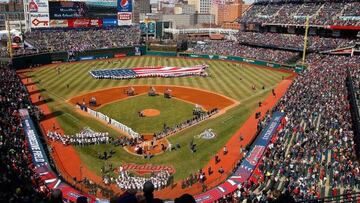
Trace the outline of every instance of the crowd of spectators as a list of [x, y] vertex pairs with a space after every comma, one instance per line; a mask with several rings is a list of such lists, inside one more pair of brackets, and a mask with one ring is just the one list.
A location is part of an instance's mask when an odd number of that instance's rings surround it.
[[[51, 52], [64, 51], [74, 54], [78, 52], [82, 52], [88, 50], [100, 49], [117, 48], [139, 45], [140, 39], [140, 32], [138, 28], [134, 26], [130, 27], [115, 27], [99, 29], [97, 28], [86, 29], [52, 30], [33, 30], [33, 31], [24, 33], [24, 40], [32, 46], [12, 48], [13, 56], [19, 56], [28, 55]], [[9, 52], [6, 46], [0, 47], [0, 57], [6, 58], [9, 57]]]
[[50, 30], [46, 31], [42, 30], [34, 30], [34, 31], [25, 33], [25, 40], [39, 50], [39, 52], [59, 51], [80, 52], [97, 49], [117, 48], [138, 45], [140, 38], [140, 33], [139, 29], [135, 27], [115, 27], [103, 29], [85, 29], [81, 30], [77, 29], [65, 30]]
[[[291, 49], [295, 49], [302, 50], [304, 43], [304, 36], [302, 35], [289, 34], [275, 33], [270, 33], [248, 32], [239, 32], [237, 38], [239, 43], [244, 44], [254, 45], [261, 46], [266, 46], [280, 48]], [[352, 46], [359, 42], [359, 39], [355, 39], [351, 40], [352, 39], [332, 38], [328, 38], [317, 36], [308, 36], [307, 46], [309, 50], [316, 51], [320, 51], [329, 50], [337, 48]]]
[[6, 58], [10, 55], [9, 54], [8, 50], [6, 46], [0, 46], [0, 58]]
[[285, 64], [291, 61], [295, 59], [293, 58], [298, 58], [299, 54], [297, 52], [278, 50], [268, 48], [250, 47], [252, 46], [241, 45], [240, 43], [232, 41], [207, 41], [206, 44], [198, 44], [193, 47], [193, 51], [198, 54], [205, 54], [222, 55], [227, 56], [231, 55], [232, 56], [239, 56], [251, 59], [263, 60], [268, 61], [276, 62]]
[[240, 20], [241, 23], [258, 23], [281, 24], [304, 24], [306, 20], [306, 16], [309, 16], [311, 26], [312, 25], [360, 25], [360, 15], [359, 10], [360, 2], [348, 0], [343, 1], [320, 1], [316, 2], [312, 1], [308, 2], [296, 2], [292, 1], [283, 3], [274, 2], [266, 3], [263, 2], [255, 4], [245, 14]]
[[168, 186], [171, 175], [167, 170], [164, 170], [157, 173], [151, 174], [151, 176], [149, 177], [145, 177], [137, 176], [133, 174], [130, 174], [128, 171], [122, 170], [119, 171], [119, 176], [117, 177], [115, 181], [119, 188], [127, 190], [130, 189], [138, 190], [142, 190], [145, 182], [151, 181], [154, 186], [154, 188], [158, 190]]
[[347, 68], [359, 72], [360, 56], [349, 57], [343, 56], [328, 56], [310, 55], [308, 60], [309, 68], [297, 77], [290, 88], [277, 105], [276, 110], [285, 112], [286, 123], [283, 129], [277, 134], [277, 138], [270, 143], [264, 155], [259, 161], [258, 170], [260, 174], [257, 183], [249, 181], [239, 185], [234, 193], [219, 200], [219, 202], [229, 202], [228, 200], [234, 198], [241, 201], [245, 199], [257, 200], [266, 199], [275, 199], [282, 195], [290, 196], [297, 200], [308, 200], [328, 196], [336, 196], [342, 194], [350, 194], [360, 189], [360, 166], [354, 152], [354, 144], [351, 118], [345, 82]]
[[27, 140], [22, 127], [21, 120], [18, 110], [24, 108], [28, 109], [33, 117], [36, 110], [29, 101], [26, 89], [22, 84], [19, 77], [16, 75], [15, 71], [8, 68], [8, 64], [0, 64], [0, 148], [0, 160], [1, 164], [0, 171], [0, 184], [1, 188], [0, 197], [0, 202], [20, 203], [25, 202], [43, 202], [50, 191], [34, 171], [35, 167], [32, 162], [32, 158]]
[[163, 131], [153, 134], [155, 135], [153, 136], [157, 138], [155, 139], [160, 139], [166, 137], [166, 136], [174, 134], [186, 128], [194, 125], [213, 116], [214, 115], [220, 111], [216, 108], [214, 109], [213, 109], [204, 113], [205, 114], [198, 115], [194, 117], [191, 119], [187, 120], [172, 127], [166, 126], [165, 125]]
[[[142, 194], [139, 190], [129, 189], [125, 191], [120, 195], [119, 194], [115, 195], [110, 191], [106, 191], [110, 193], [103, 194], [106, 198], [109, 195], [111, 195], [109, 202], [124, 203], [164, 203], [164, 201], [160, 199], [154, 197], [155, 185], [150, 181], [148, 181], [143, 184], [142, 189]], [[59, 189], [55, 189], [50, 195], [50, 203], [63, 203], [63, 192]], [[196, 202], [193, 196], [186, 193], [174, 199], [174, 203], [196, 203]], [[90, 200], [85, 196], [77, 196], [76, 203], [86, 203]], [[91, 183], [91, 181], [84, 179], [84, 183], [88, 186], [95, 189], [102, 189], [100, 185], [100, 187], [95, 186], [97, 184]], [[98, 193], [94, 191], [96, 195]]]
[[83, 130], [78, 133], [74, 135], [62, 135], [59, 133], [54, 131], [50, 131], [47, 133], [47, 137], [51, 139], [53, 141], [58, 141], [62, 143], [64, 145], [70, 145], [68, 144], [79, 146], [97, 145], [100, 144], [108, 144], [110, 141], [109, 135], [106, 131], [106, 133], [95, 132], [89, 128], [84, 128]]

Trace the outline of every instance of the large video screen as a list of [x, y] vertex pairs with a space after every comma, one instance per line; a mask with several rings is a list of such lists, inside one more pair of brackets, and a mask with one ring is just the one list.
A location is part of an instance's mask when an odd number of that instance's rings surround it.
[[49, 11], [50, 19], [54, 20], [75, 19], [83, 18], [88, 19], [117, 19], [117, 10], [116, 1], [90, 1], [92, 0], [84, 1], [69, 1], [63, 0], [65, 1], [49, 1]]

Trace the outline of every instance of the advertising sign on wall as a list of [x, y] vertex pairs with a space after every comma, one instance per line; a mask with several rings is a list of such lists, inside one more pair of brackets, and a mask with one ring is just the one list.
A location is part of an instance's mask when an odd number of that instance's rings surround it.
[[147, 20], [147, 21], [140, 22], [140, 28], [141, 34], [155, 34], [156, 32], [156, 21], [150, 20], [152, 21]]
[[[117, 25], [117, 9], [116, 0], [97, 1], [85, 0], [78, 0], [74, 1], [70, 0], [62, 0], [58, 1], [50, 0], [49, 5], [49, 13], [51, 22], [50, 25], [52, 27], [92, 27], [90, 26], [98, 27], [103, 26]], [[56, 19], [58, 21], [52, 21]], [[66, 22], [60, 20], [65, 20]], [[103, 23], [105, 20], [105, 25]]]
[[117, 19], [103, 19], [103, 27], [112, 26], [117, 26], [118, 24]]
[[31, 28], [44, 28], [49, 27], [49, 14], [47, 13], [30, 13], [30, 20]]
[[119, 12], [118, 15], [118, 24], [119, 26], [126, 25], [131, 25], [132, 23], [132, 13], [130, 12]]
[[74, 28], [83, 27], [102, 27], [102, 20], [100, 19], [68, 19], [68, 27]]
[[25, 16], [27, 20], [27, 24], [31, 29], [36, 28], [44, 28], [49, 27], [49, 4], [48, 0], [27, 0], [29, 1], [24, 1], [24, 5], [27, 9], [26, 13], [25, 11]]
[[141, 34], [143, 34], [147, 33], [147, 24], [144, 22], [140, 22], [140, 28]]
[[49, 11], [48, 0], [30, 0], [28, 4], [28, 11], [31, 13], [48, 13]]
[[110, 4], [106, 2], [100, 2], [96, 3], [88, 1], [67, 1], [61, 0], [63, 1], [50, 1], [49, 4], [50, 19], [70, 19], [79, 18], [102, 19], [116, 19], [117, 11], [116, 2]]
[[154, 34], [156, 30], [156, 22], [154, 21], [149, 21], [148, 24], [148, 33], [150, 34]]
[[118, 0], [118, 6], [117, 4], [118, 12], [132, 12], [132, 0]]
[[66, 20], [50, 20], [50, 27], [67, 27], [68, 25], [68, 21]]
[[49, 7], [50, 18], [53, 19], [67, 19], [82, 18], [86, 18], [86, 7], [85, 2], [50, 2]]
[[117, 9], [118, 13], [117, 14], [118, 24], [119, 26], [126, 25], [131, 25], [132, 23], [132, 0], [118, 0], [117, 3]]

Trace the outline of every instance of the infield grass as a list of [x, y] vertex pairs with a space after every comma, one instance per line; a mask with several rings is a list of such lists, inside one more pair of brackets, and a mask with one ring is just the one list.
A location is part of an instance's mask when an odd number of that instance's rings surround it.
[[[174, 98], [170, 99], [163, 98], [163, 95], [153, 96], [149, 96], [146, 94], [133, 97], [123, 100], [111, 103], [103, 106], [97, 110], [114, 119], [132, 128], [136, 132], [144, 134], [151, 134], [162, 131], [165, 124], [171, 127], [177, 124], [187, 120], [193, 117], [192, 112], [194, 105], [185, 102]], [[139, 112], [145, 109], [155, 109], [160, 111], [160, 114], [158, 116], [150, 117], [139, 117], [138, 112]]]
[[[256, 108], [259, 101], [263, 101], [272, 89], [281, 81], [283, 76], [288, 77], [288, 73], [259, 68], [244, 64], [234, 64], [224, 61], [194, 60], [179, 58], [134, 57], [118, 60], [110, 63], [106, 61], [86, 61], [79, 63], [66, 63], [58, 65], [52, 65], [36, 70], [30, 74], [44, 97], [50, 99], [48, 105], [57, 117], [61, 126], [67, 134], [75, 134], [84, 127], [88, 126], [97, 131], [103, 132], [107, 131], [113, 136], [119, 136], [119, 133], [113, 130], [102, 123], [90, 117], [85, 117], [76, 112], [74, 107], [65, 101], [71, 97], [91, 91], [118, 86], [139, 85], [174, 85], [194, 87], [222, 94], [240, 102], [241, 104], [231, 109], [226, 113], [218, 117], [206, 121], [185, 130], [176, 135], [169, 138], [170, 143], [178, 143], [182, 146], [180, 150], [164, 153], [148, 160], [138, 156], [128, 154], [125, 150], [119, 147], [115, 148], [116, 154], [111, 159], [104, 161], [97, 158], [97, 152], [109, 151], [112, 146], [108, 145], [102, 145], [76, 148], [85, 164], [96, 173], [100, 175], [100, 169], [104, 164], [111, 163], [115, 166], [119, 166], [122, 162], [133, 163], [149, 163], [159, 165], [170, 165], [176, 169], [175, 179], [183, 178], [203, 167], [223, 146]], [[131, 80], [95, 80], [87, 72], [93, 69], [103, 69], [127, 67], [165, 65], [169, 66], [188, 66], [207, 63], [209, 68], [210, 77], [153, 78], [146, 78]], [[189, 143], [196, 135], [211, 127], [217, 135], [215, 139], [209, 140], [194, 139], [194, 142], [197, 146], [197, 152], [192, 154], [188, 147]], [[56, 67], [61, 67], [61, 75], [57, 74]], [[252, 90], [251, 85], [258, 87], [256, 91]], [[68, 83], [70, 88], [65, 88]]]

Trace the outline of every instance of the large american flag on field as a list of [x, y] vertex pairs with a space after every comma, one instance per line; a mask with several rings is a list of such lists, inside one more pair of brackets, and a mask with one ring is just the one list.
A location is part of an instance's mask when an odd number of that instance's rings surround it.
[[205, 67], [204, 65], [196, 65], [198, 66], [186, 67], [165, 67], [161, 66], [157, 67], [144, 67], [134, 68], [132, 69], [137, 75], [141, 77], [142, 76], [155, 75], [162, 76], [169, 76], [169, 75], [173, 76], [192, 75], [196, 75], [201, 73], [204, 71]]
[[92, 70], [89, 72], [94, 78], [99, 79], [127, 79], [147, 77], [170, 77], [193, 76], [207, 76], [206, 69], [208, 66], [204, 64], [202, 65], [197, 65], [189, 67], [169, 67], [165, 66], [147, 67], [139, 67], [128, 69], [130, 68], [108, 69], [102, 69]]

